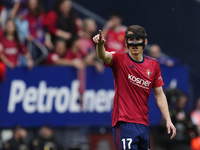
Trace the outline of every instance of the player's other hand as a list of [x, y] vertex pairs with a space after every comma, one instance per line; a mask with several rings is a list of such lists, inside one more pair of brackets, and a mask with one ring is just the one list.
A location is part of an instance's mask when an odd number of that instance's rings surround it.
[[170, 121], [166, 123], [166, 127], [167, 127], [168, 134], [170, 134], [172, 130], [172, 135], [171, 135], [170, 139], [173, 139], [176, 135], [176, 129], [172, 122]]
[[99, 46], [102, 46], [105, 42], [105, 38], [104, 38], [101, 30], [99, 30], [99, 34], [95, 35], [93, 38], [93, 40], [95, 43], [96, 44]]

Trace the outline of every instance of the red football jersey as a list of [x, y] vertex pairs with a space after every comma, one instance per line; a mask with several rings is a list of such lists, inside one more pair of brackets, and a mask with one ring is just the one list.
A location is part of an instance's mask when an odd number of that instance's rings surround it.
[[46, 61], [47, 66], [48, 65], [53, 65], [59, 58], [60, 60], [60, 56], [56, 53], [54, 52], [52, 53], [51, 53], [47, 56]]
[[2, 11], [5, 7], [6, 6], [2, 5], [0, 7], [0, 14]]
[[0, 26], [0, 39], [3, 35], [3, 31]]
[[83, 55], [87, 56], [88, 54], [92, 52], [96, 53], [96, 51], [94, 43], [92, 40], [93, 39], [83, 38], [78, 39], [80, 40], [80, 46], [81, 44], [80, 50], [83, 54]]
[[152, 88], [159, 87], [164, 85], [161, 75], [161, 71], [157, 60], [148, 56], [143, 55], [143, 62], [137, 62], [132, 59], [128, 53], [116, 52], [112, 52], [113, 57], [112, 61], [110, 65], [104, 64], [108, 67], [111, 67], [113, 72], [114, 80], [115, 92], [113, 108], [112, 119], [112, 126], [115, 126], [118, 121], [122, 121], [141, 124], [149, 126], [148, 115], [149, 108], [148, 107], [148, 99]]
[[117, 32], [112, 29], [108, 30], [106, 37], [106, 44], [105, 46], [107, 51], [111, 52], [114, 51], [124, 51], [126, 46], [125, 45], [125, 33], [126, 27], [122, 26], [120, 30]]
[[65, 59], [71, 60], [76, 59], [81, 59], [85, 57], [85, 56], [82, 52], [81, 50], [80, 50], [76, 52], [74, 52], [70, 49], [68, 50], [67, 51], [65, 57]]
[[2, 53], [6, 56], [8, 60], [12, 62], [13, 62], [16, 66], [18, 62], [18, 58], [20, 53], [25, 54], [27, 53], [27, 51], [26, 47], [22, 44], [20, 42], [20, 44], [18, 47], [17, 44], [15, 40], [11, 41], [8, 40], [4, 37], [3, 36], [0, 40], [0, 42], [3, 46], [3, 50]]

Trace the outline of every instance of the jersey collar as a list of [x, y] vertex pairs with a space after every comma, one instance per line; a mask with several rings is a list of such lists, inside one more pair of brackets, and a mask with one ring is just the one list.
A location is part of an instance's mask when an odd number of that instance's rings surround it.
[[126, 52], [129, 57], [133, 62], [138, 63], [143, 63], [145, 58], [144, 57], [144, 53], [143, 56], [143, 60], [139, 62], [140, 61], [135, 61], [129, 54], [129, 52]]

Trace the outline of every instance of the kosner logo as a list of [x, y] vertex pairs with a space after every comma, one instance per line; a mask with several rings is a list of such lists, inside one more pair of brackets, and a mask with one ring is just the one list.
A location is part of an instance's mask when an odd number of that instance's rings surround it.
[[83, 99], [83, 109], [81, 109], [79, 104], [77, 102], [79, 95], [78, 91], [79, 83], [77, 80], [72, 81], [71, 88], [67, 87], [68, 86], [56, 87], [47, 87], [47, 83], [44, 81], [40, 81], [38, 87], [33, 86], [27, 87], [25, 82], [22, 80], [14, 80], [11, 82], [11, 86], [9, 98], [7, 110], [9, 113], [13, 113], [19, 109], [18, 105], [21, 105], [22, 109], [27, 113], [36, 113], [34, 112], [43, 113], [51, 113], [54, 108], [57, 113], [64, 113], [68, 111], [72, 113], [77, 113], [82, 111], [85, 112], [93, 112], [95, 111], [99, 113], [108, 112], [110, 112], [112, 107], [112, 102], [114, 94], [114, 90], [109, 90], [107, 91], [103, 89], [99, 89], [98, 91], [92, 90], [87, 90], [84, 92]]
[[151, 83], [152, 82], [139, 78], [138, 78], [130, 74], [128, 74], [128, 79], [134, 84], [140, 87], [147, 89], [149, 89], [149, 87]]

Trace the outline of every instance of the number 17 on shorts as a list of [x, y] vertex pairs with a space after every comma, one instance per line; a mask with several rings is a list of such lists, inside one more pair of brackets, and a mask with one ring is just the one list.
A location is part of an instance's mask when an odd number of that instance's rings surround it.
[[[122, 139], [123, 150], [130, 149], [131, 149], [131, 147], [132, 139], [130, 138], [126, 138], [128, 139]], [[128, 144], [128, 148], [127, 146]]]
[[116, 149], [117, 150], [150, 150], [150, 140], [149, 127], [141, 124], [130, 123], [122, 122], [118, 122], [116, 126], [114, 127], [113, 128], [113, 133]]

